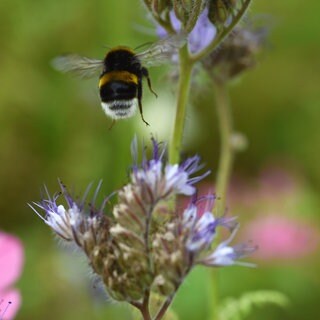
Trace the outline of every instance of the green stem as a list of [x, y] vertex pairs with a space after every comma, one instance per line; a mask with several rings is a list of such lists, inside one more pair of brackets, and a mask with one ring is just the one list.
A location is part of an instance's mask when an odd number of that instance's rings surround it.
[[172, 136], [169, 147], [169, 159], [170, 163], [174, 164], [179, 162], [180, 158], [180, 153], [182, 142], [185, 121], [186, 109], [189, 93], [191, 79], [191, 75], [193, 67], [193, 65], [190, 61], [189, 56], [187, 45], [186, 45], [181, 48], [179, 52], [180, 62], [180, 69], [178, 91], [177, 100], [177, 104]]
[[149, 309], [150, 292], [148, 289], [145, 293], [142, 306], [141, 312], [144, 318], [144, 320], [151, 320], [151, 317]]
[[180, 283], [178, 284], [177, 285], [173, 293], [168, 296], [161, 306], [153, 320], [160, 320], [164, 317], [166, 312], [170, 306], [180, 286], [183, 282], [184, 279], [188, 274], [190, 270], [190, 268], [189, 267], [184, 276], [184, 278], [180, 279]]
[[161, 320], [165, 314], [169, 307], [172, 302], [174, 295], [175, 294], [171, 295], [165, 300], [165, 301], [161, 307], [157, 314], [154, 318], [154, 320]]
[[219, 127], [220, 137], [220, 157], [218, 167], [216, 182], [216, 193], [218, 200], [216, 205], [215, 212], [216, 216], [221, 216], [225, 213], [226, 207], [226, 195], [231, 173], [234, 155], [234, 152], [231, 139], [233, 132], [232, 117], [228, 92], [226, 84], [215, 81], [214, 84], [216, 104]]
[[[213, 81], [214, 85], [218, 122], [220, 135], [220, 154], [216, 182], [216, 194], [218, 198], [214, 210], [214, 215], [217, 217], [221, 217], [226, 212], [226, 196], [231, 173], [234, 155], [234, 151], [231, 143], [231, 139], [233, 131], [232, 122], [232, 117], [227, 87], [226, 83], [222, 83], [217, 81]], [[211, 309], [211, 320], [218, 320], [219, 318], [218, 309], [219, 305], [218, 282], [219, 278], [218, 269], [213, 269], [211, 272], [210, 300], [212, 308]], [[219, 233], [215, 241], [219, 242]]]
[[209, 285], [209, 291], [210, 311], [210, 315], [209, 319], [212, 320], [219, 320], [219, 316], [218, 312], [219, 306], [219, 292], [218, 294], [219, 280], [219, 269], [217, 268], [218, 269], [213, 268], [212, 270], [209, 270], [211, 278], [211, 282]]

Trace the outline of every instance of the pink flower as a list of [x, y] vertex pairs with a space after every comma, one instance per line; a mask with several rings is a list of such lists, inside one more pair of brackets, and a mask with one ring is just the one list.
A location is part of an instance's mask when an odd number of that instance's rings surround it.
[[257, 205], [262, 206], [280, 204], [286, 202], [292, 202], [302, 190], [303, 185], [299, 174], [274, 165], [269, 165], [263, 169], [257, 179], [248, 178], [234, 177], [229, 188], [229, 196], [228, 194], [229, 203], [233, 206], [244, 206], [246, 209], [251, 208], [257, 208]]
[[1, 232], [0, 233], [0, 320], [8, 320], [13, 319], [17, 312], [20, 306], [21, 302], [21, 297], [19, 291], [16, 289], [11, 288], [12, 284], [18, 279], [22, 271], [24, 259], [23, 247], [19, 239], [14, 236]]
[[244, 232], [244, 237], [250, 239], [260, 247], [254, 255], [262, 260], [269, 260], [273, 259], [280, 260], [286, 260], [299, 259], [311, 254], [316, 251], [317, 247], [319, 246], [320, 234], [319, 230], [309, 223], [290, 217], [278, 214], [270, 214], [268, 215], [260, 216], [250, 223], [247, 226]]

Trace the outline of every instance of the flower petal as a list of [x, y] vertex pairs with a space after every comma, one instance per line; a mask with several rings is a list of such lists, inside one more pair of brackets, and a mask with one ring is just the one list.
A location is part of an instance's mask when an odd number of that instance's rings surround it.
[[23, 246], [21, 242], [17, 237], [1, 232], [0, 233], [0, 290], [3, 290], [15, 282], [19, 277], [22, 271], [24, 260]]
[[0, 319], [3, 320], [13, 320], [20, 307], [21, 303], [21, 296], [19, 291], [15, 289], [10, 289], [12, 290], [4, 291], [0, 291]]
[[195, 26], [189, 35], [189, 40], [188, 40], [191, 53], [196, 53], [201, 51], [208, 46], [215, 37], [216, 35], [216, 29], [214, 25], [212, 24], [208, 18], [208, 9], [205, 9], [200, 15], [198, 20]]
[[196, 222], [188, 240], [186, 243], [186, 246], [189, 251], [198, 251], [202, 250], [210, 245], [214, 237], [215, 233], [216, 225], [215, 220], [211, 212], [205, 212]]

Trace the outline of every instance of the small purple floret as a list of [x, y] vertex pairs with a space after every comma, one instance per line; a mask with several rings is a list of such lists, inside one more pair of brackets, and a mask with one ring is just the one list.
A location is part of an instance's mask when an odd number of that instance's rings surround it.
[[[195, 26], [188, 36], [189, 49], [191, 53], [195, 54], [203, 50], [212, 42], [216, 35], [216, 29], [214, 25], [210, 21], [208, 18], [208, 10], [209, 9], [205, 8], [199, 17]], [[177, 34], [181, 31], [181, 22], [176, 16], [173, 10], [170, 13], [170, 17], [171, 23]], [[157, 33], [160, 38], [164, 38], [168, 35], [165, 29], [161, 26], [157, 26]]]
[[[190, 196], [194, 194], [196, 191], [194, 184], [206, 177], [211, 172], [209, 171], [205, 172], [202, 176], [190, 177], [202, 168], [200, 162], [200, 157], [196, 156], [187, 159], [181, 164], [169, 164], [164, 160], [165, 146], [163, 146], [154, 139], [152, 139], [153, 147], [152, 159], [147, 159], [144, 152], [142, 161], [140, 165], [136, 162], [133, 166], [131, 179], [133, 183], [147, 185], [152, 194], [154, 199], [157, 199], [169, 196], [171, 194], [178, 194]], [[133, 153], [133, 159], [136, 160], [138, 158], [137, 153], [136, 140], [134, 140], [131, 149]]]
[[[208, 196], [206, 201], [206, 199], [193, 200], [187, 209], [185, 209], [182, 215], [182, 226], [183, 232], [186, 236], [185, 245], [186, 250], [190, 252], [196, 259], [196, 263], [197, 263], [209, 266], [226, 266], [235, 264], [239, 264], [248, 266], [252, 266], [252, 264], [243, 262], [238, 262], [237, 260], [250, 254], [256, 250], [255, 247], [245, 244], [237, 245], [233, 247], [228, 244], [235, 238], [239, 225], [236, 221], [236, 217], [223, 217], [215, 218], [212, 213], [212, 204], [208, 205], [208, 210], [201, 214], [199, 214], [197, 205], [202, 201], [212, 202], [212, 198]], [[210, 249], [217, 233], [217, 229], [222, 227], [228, 230], [232, 233], [227, 240], [217, 245], [215, 249]]]

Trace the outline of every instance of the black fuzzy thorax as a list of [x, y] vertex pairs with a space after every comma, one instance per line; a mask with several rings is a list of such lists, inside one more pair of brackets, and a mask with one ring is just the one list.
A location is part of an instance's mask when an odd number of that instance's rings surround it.
[[141, 78], [141, 69], [142, 69], [140, 61], [135, 57], [134, 53], [128, 50], [124, 49], [116, 49], [114, 50], [109, 52], [106, 56], [104, 60], [104, 69], [103, 74], [112, 71], [127, 71], [136, 75]]

